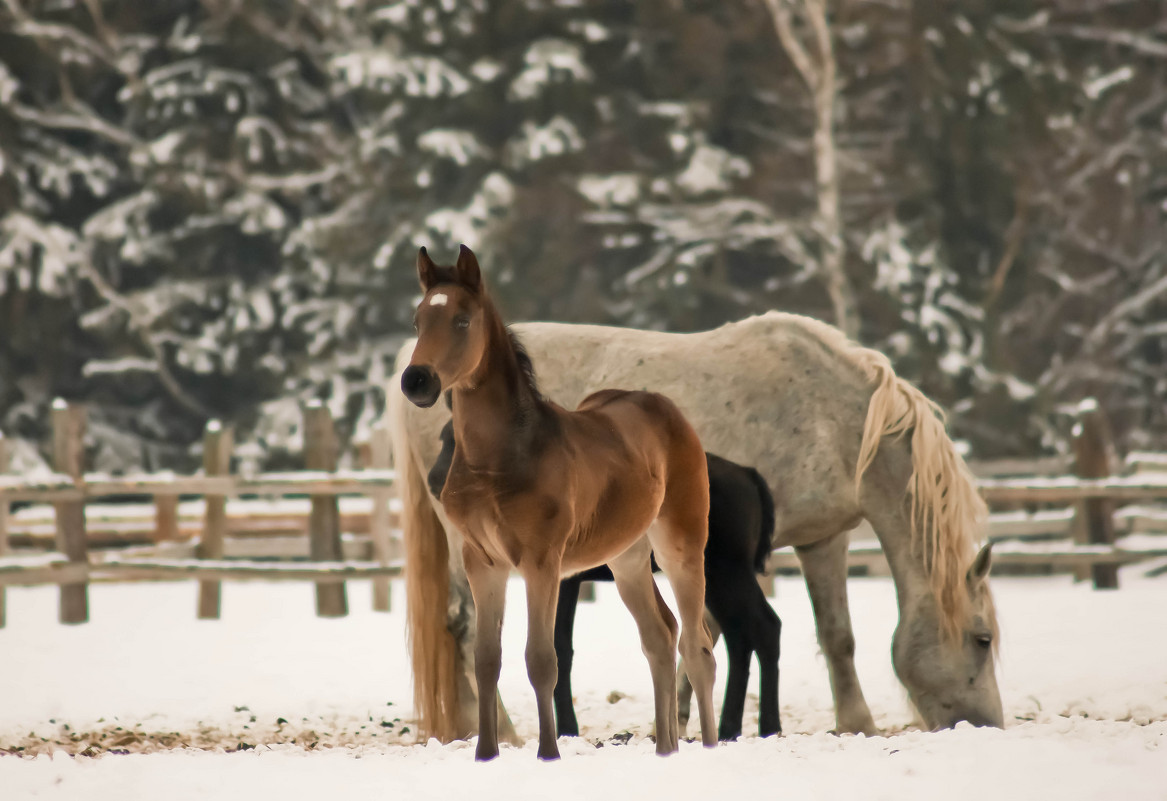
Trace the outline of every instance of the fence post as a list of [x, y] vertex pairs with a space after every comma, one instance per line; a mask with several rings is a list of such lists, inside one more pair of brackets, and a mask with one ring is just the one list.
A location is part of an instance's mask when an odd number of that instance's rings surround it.
[[[8, 533], [9, 503], [6, 496], [0, 494], [0, 558], [7, 555], [9, 548]], [[0, 477], [8, 472], [9, 465], [9, 456], [8, 441], [0, 430]], [[0, 629], [6, 625], [6, 590], [5, 586], [0, 586]]]
[[168, 541], [175, 541], [179, 539], [179, 516], [178, 511], [179, 499], [177, 495], [157, 495], [155, 499], [155, 542]]
[[[196, 549], [196, 557], [200, 559], [217, 560], [223, 557], [227, 525], [226, 496], [208, 495], [204, 498], [205, 508], [203, 532]], [[233, 448], [233, 430], [229, 427], [224, 428], [219, 420], [210, 420], [206, 426], [203, 443], [203, 459], [204, 471], [207, 476], [225, 475], [229, 473], [231, 455]], [[221, 614], [221, 582], [216, 580], [200, 580], [199, 587], [197, 615], [199, 619], [219, 619]]]
[[[84, 467], [84, 439], [86, 428], [86, 411], [84, 406], [69, 403], [59, 398], [53, 401], [51, 410], [54, 470], [70, 476], [80, 485]], [[55, 503], [57, 546], [70, 562], [86, 564], [88, 560], [85, 524], [84, 500], [72, 501], [59, 501]], [[88, 621], [88, 581], [78, 583], [62, 584], [60, 588], [59, 620], [63, 623], [82, 623]]]
[[[370, 492], [372, 507], [370, 519], [370, 534], [374, 561], [385, 566], [390, 561], [391, 553], [390, 514], [389, 505], [392, 495], [391, 491], [378, 488]], [[385, 424], [378, 424], [373, 428], [369, 445], [368, 466], [374, 469], [387, 469], [392, 466], [391, 447], [391, 432]], [[391, 611], [390, 581], [388, 576], [380, 576], [373, 579], [373, 610], [386, 612]]]
[[[310, 470], [332, 472], [336, 470], [338, 445], [330, 412], [319, 400], [313, 400], [306, 405], [304, 411], [304, 434], [306, 467]], [[309, 521], [309, 553], [312, 561], [343, 561], [340, 534], [338, 500], [336, 495], [311, 496], [311, 511]], [[317, 616], [338, 617], [347, 615], [347, 597], [344, 583], [316, 582], [316, 598]]]
[[[1074, 428], [1073, 446], [1075, 458], [1075, 473], [1079, 478], [1090, 479], [1108, 478], [1112, 475], [1116, 461], [1113, 439], [1108, 419], [1095, 399], [1091, 398], [1080, 403], [1078, 410], [1078, 422]], [[1115, 541], [1114, 502], [1105, 498], [1089, 498], [1076, 505], [1073, 530], [1075, 542], [1080, 543], [1113, 545]], [[1078, 579], [1092, 577], [1095, 589], [1118, 589], [1117, 564], [1095, 564], [1078, 572]]]

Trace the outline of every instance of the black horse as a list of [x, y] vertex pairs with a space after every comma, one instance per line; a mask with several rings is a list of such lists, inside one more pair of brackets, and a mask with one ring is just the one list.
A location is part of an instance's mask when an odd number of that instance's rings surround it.
[[[775, 522], [772, 495], [758, 471], [706, 453], [710, 485], [709, 536], [705, 550], [706, 608], [725, 635], [729, 663], [726, 690], [719, 726], [720, 740], [735, 740], [741, 733], [751, 654], [757, 652], [760, 666], [759, 734], [763, 736], [781, 733], [778, 699], [780, 636], [781, 622], [754, 577], [764, 570]], [[579, 730], [573, 707], [570, 679], [573, 657], [573, 632], [579, 589], [583, 581], [612, 581], [612, 574], [606, 566], [600, 566], [562, 580], [556, 614], [554, 640], [559, 672], [554, 697], [558, 736], [578, 736]], [[435, 497], [440, 497], [455, 449], [452, 421], [441, 432], [443, 449], [428, 475], [428, 486]]]

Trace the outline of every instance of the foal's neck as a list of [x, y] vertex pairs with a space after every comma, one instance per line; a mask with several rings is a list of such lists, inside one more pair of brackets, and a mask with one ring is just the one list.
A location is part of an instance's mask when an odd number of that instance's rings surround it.
[[465, 458], [472, 465], [485, 466], [503, 459], [510, 450], [524, 443], [543, 401], [535, 390], [515, 351], [514, 343], [505, 325], [490, 301], [485, 299], [487, 339], [482, 360], [473, 377], [470, 386], [454, 390], [452, 407], [455, 439]]

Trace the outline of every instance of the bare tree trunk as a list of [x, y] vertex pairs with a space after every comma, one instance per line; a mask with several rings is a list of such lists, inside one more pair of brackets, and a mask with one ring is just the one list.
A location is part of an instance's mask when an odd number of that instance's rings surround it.
[[[839, 178], [834, 126], [834, 109], [837, 93], [836, 63], [827, 15], [826, 0], [765, 0], [780, 41], [806, 84], [814, 107], [814, 146], [817, 207], [814, 227], [821, 243], [820, 264], [825, 285], [832, 304], [836, 324], [849, 338], [856, 339], [859, 331], [859, 314], [854, 290], [844, 271], [845, 246], [843, 239], [839, 197]], [[794, 30], [795, 14], [809, 31], [806, 44]]]

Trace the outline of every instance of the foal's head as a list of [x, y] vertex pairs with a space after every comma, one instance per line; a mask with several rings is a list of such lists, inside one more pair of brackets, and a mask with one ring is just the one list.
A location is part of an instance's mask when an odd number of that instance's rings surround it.
[[402, 391], [410, 401], [421, 407], [433, 406], [443, 391], [473, 386], [490, 340], [490, 327], [498, 322], [486, 293], [476, 256], [462, 245], [455, 266], [438, 266], [430, 259], [424, 247], [419, 250], [417, 265], [420, 284], [425, 294], [415, 314], [415, 323], [418, 339], [410, 364], [402, 374]]

